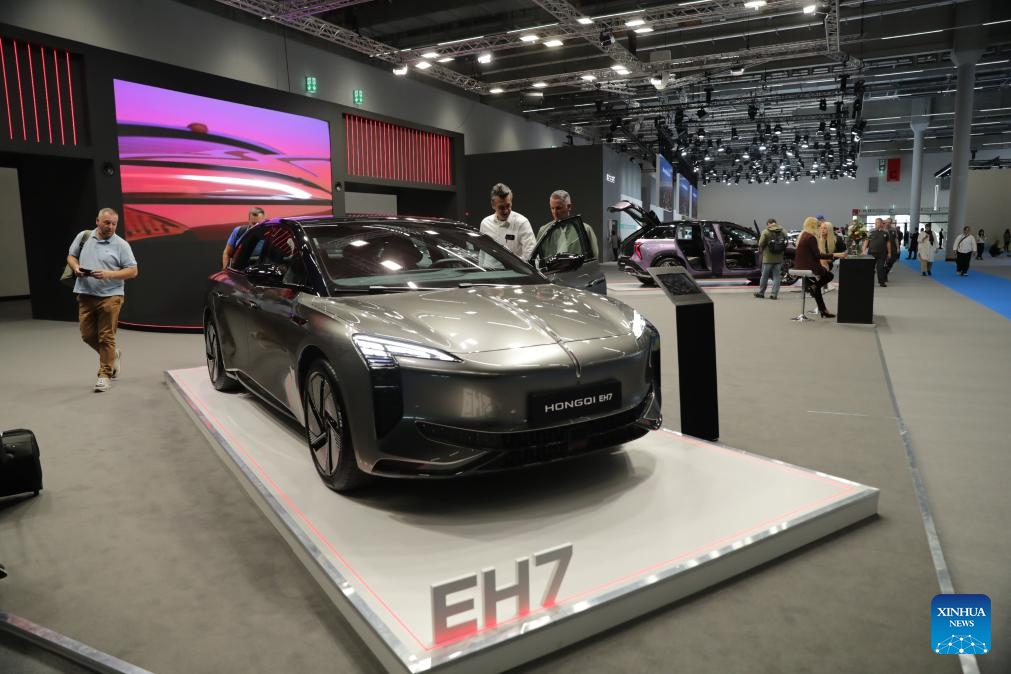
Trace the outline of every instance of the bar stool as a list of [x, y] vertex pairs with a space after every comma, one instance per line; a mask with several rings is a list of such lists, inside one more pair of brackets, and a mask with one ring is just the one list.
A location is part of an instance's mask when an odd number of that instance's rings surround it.
[[790, 269], [789, 274], [796, 277], [800, 278], [802, 283], [802, 305], [800, 314], [791, 319], [795, 321], [808, 321], [813, 319], [806, 315], [806, 299], [809, 280], [815, 277], [815, 272], [808, 270]]

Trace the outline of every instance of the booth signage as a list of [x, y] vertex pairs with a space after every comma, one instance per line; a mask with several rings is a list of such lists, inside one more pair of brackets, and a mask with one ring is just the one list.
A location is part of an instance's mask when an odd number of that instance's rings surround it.
[[605, 174], [606, 182], [614, 184], [616, 181], [616, 176], [609, 174]]
[[[515, 584], [498, 587], [496, 579], [496, 571], [493, 566], [482, 571], [431, 585], [431, 603], [433, 638], [435, 645], [442, 645], [476, 633], [479, 628], [479, 619], [472, 616], [450, 626], [450, 619], [471, 613], [476, 610], [475, 600], [481, 601], [479, 614], [485, 629], [498, 625], [497, 608], [499, 601], [516, 598], [516, 616], [522, 616], [530, 612], [530, 556], [515, 560]], [[534, 566], [555, 565], [540, 602], [540, 607], [551, 607], [554, 603], [573, 555], [573, 545], [569, 543], [537, 553], [532, 556]], [[450, 602], [450, 595], [467, 592], [467, 596]], [[480, 585], [481, 591], [474, 592]]]

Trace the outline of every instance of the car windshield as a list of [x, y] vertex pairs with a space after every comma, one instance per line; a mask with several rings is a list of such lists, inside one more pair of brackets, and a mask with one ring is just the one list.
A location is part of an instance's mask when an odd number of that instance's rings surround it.
[[526, 284], [546, 282], [530, 265], [516, 257], [489, 237], [460, 225], [395, 221], [385, 222], [362, 222], [305, 227], [305, 231], [319, 260], [328, 285], [335, 291], [406, 290], [457, 286], [461, 284]]

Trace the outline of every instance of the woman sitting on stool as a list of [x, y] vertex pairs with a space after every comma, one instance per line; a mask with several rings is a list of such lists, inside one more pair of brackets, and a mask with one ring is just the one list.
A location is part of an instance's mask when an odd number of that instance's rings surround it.
[[828, 312], [822, 296], [822, 288], [834, 279], [834, 274], [822, 265], [821, 260], [829, 260], [846, 257], [846, 253], [822, 253], [819, 249], [819, 221], [813, 217], [807, 217], [804, 222], [802, 231], [796, 243], [796, 253], [793, 268], [812, 271], [815, 275], [808, 288], [815, 300], [821, 316], [827, 318], [836, 316]]

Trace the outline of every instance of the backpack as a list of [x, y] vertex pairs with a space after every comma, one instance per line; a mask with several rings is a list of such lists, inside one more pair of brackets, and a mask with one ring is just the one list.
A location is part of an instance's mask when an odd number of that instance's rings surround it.
[[785, 253], [787, 246], [787, 240], [785, 235], [781, 229], [773, 232], [767, 243], [767, 249], [770, 253], [777, 254]]

